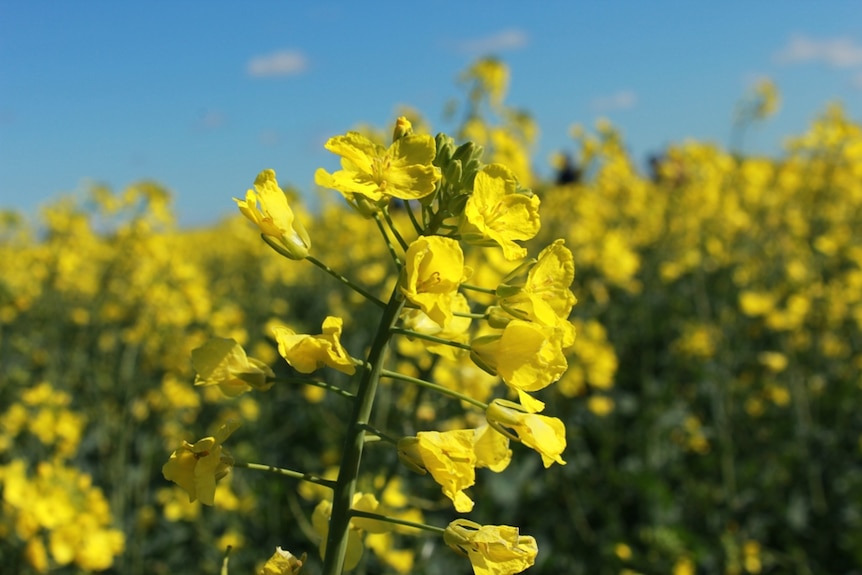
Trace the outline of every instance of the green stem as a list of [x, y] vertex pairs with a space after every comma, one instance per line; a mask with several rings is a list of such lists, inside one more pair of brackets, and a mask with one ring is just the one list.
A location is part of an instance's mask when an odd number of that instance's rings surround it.
[[461, 312], [453, 311], [453, 315], [459, 317], [465, 317], [475, 319], [485, 319], [488, 315], [485, 313], [475, 313]]
[[314, 386], [321, 388], [346, 398], [355, 398], [354, 394], [344, 389], [322, 381], [304, 378], [287, 378], [283, 379], [270, 379], [267, 381], [280, 384], [298, 384]]
[[376, 520], [419, 529], [435, 533], [436, 534], [441, 534], [445, 532], [444, 528], [429, 525], [390, 517], [374, 513], [357, 510], [351, 510], [349, 514], [353, 517], [359, 517]]
[[404, 301], [400, 288], [396, 285], [385, 308], [379, 324], [366, 361], [372, 367], [363, 372], [346, 436], [338, 477], [333, 495], [332, 508], [326, 547], [326, 554], [322, 571], [323, 575], [341, 575], [347, 550], [350, 513], [359, 473], [359, 468], [365, 441], [366, 426], [369, 422], [391, 329], [398, 320]]
[[391, 256], [396, 265], [399, 269], [403, 266], [402, 262], [389, 238], [386, 228], [381, 220], [379, 212], [375, 212], [373, 217], [385, 241]]
[[403, 328], [393, 327], [390, 333], [403, 335], [414, 338], [420, 339], [469, 351], [473, 349], [469, 344], [465, 344], [430, 335], [424, 334]]
[[[390, 230], [397, 240], [404, 251], [408, 250], [408, 245], [396, 228], [387, 207], [383, 211], [383, 215]], [[409, 210], [409, 206], [406, 206], [406, 200], [405, 202], [405, 209]]]
[[305, 259], [318, 267], [336, 279], [361, 295], [373, 303], [381, 307], [385, 308], [386, 304], [375, 296], [361, 287], [355, 284], [350, 280], [332, 269], [312, 256], [307, 256]]
[[405, 208], [409, 218], [417, 234], [421, 235], [423, 231], [421, 226], [416, 218], [415, 213], [414, 213], [409, 201], [405, 201]]
[[[398, 445], [398, 440], [374, 427], [366, 423], [363, 427], [369, 433], [376, 437], [394, 445]], [[367, 442], [371, 438], [367, 437]], [[383, 375], [381, 371], [381, 376]]]
[[284, 476], [309, 482], [332, 489], [336, 488], [336, 482], [311, 474], [262, 464], [243, 462], [238, 462], [233, 464], [233, 468], [243, 468], [274, 473]]
[[496, 295], [496, 291], [495, 289], [480, 287], [482, 286], [477, 286], [470, 284], [462, 283], [460, 287], [467, 290], [474, 291], [491, 295]]
[[400, 373], [383, 369], [380, 376], [411, 383], [423, 387], [431, 389], [437, 392], [469, 403], [475, 406], [484, 412], [488, 407], [488, 405], [474, 398], [470, 397], [455, 390], [424, 380], [405, 375]]
[[232, 548], [229, 544], [224, 552], [222, 566], [220, 573], [220, 575], [229, 575], [229, 556], [232, 550]]

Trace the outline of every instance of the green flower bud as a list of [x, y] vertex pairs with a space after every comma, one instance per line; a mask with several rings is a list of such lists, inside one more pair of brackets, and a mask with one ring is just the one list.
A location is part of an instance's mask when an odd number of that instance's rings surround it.
[[435, 138], [436, 149], [437, 151], [433, 164], [438, 167], [445, 168], [451, 160], [453, 154], [455, 150], [454, 141], [451, 137], [443, 133], [439, 133]]
[[452, 157], [455, 159], [461, 160], [464, 162], [468, 162], [472, 160], [480, 161], [484, 151], [482, 146], [471, 141], [463, 144], [456, 149]]
[[460, 160], [452, 160], [446, 167], [444, 171], [444, 177], [448, 183], [457, 185], [461, 182], [462, 174], [462, 164]]

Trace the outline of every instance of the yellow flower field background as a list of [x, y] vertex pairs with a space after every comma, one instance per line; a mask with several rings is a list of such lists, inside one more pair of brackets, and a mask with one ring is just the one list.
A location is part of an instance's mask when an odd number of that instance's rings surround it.
[[[743, 136], [773, 113], [779, 96], [768, 82], [742, 97], [735, 125], [735, 150], [693, 140], [672, 145], [645, 174], [626, 152], [625, 136], [605, 121], [571, 131], [577, 174], [563, 182], [546, 181], [529, 168], [539, 128], [525, 112], [506, 106], [507, 68], [500, 62], [482, 59], [461, 76], [466, 91], [456, 145], [470, 140], [484, 147], [484, 164], [500, 163], [540, 200], [541, 227], [534, 239], [518, 244], [518, 225], [532, 228], [534, 201], [523, 200], [524, 218], [499, 231], [505, 251], [525, 249], [532, 258], [560, 237], [574, 257], [574, 340], [564, 347], [568, 368], [557, 383], [534, 393], [565, 426], [565, 451], [550, 455], [513, 442], [513, 459], [504, 474], [480, 468], [466, 502], [456, 490], [460, 515], [435, 480], [411, 472], [391, 450], [370, 442], [364, 450], [360, 491], [375, 494], [390, 516], [442, 525], [460, 517], [482, 524], [514, 525], [537, 542], [536, 574], [855, 573], [862, 571], [862, 181], [862, 127], [828, 102], [805, 133], [788, 137], [779, 158], [746, 155]], [[156, 182], [142, 182], [119, 191], [95, 186], [86, 195], [56, 199], [33, 223], [7, 212], [0, 222], [0, 568], [5, 573], [219, 574], [229, 545], [231, 573], [257, 573], [276, 546], [309, 556], [302, 573], [319, 573], [319, 486], [249, 469], [233, 468], [217, 483], [213, 506], [203, 505], [162, 475], [162, 468], [180, 444], [212, 435], [230, 419], [242, 422], [225, 443], [233, 458], [333, 477], [344, 439], [345, 398], [319, 387], [284, 383], [227, 394], [218, 386], [196, 386], [192, 352], [212, 338], [231, 338], [286, 382], [299, 375], [279, 357], [278, 330], [316, 334], [329, 316], [344, 318], [340, 344], [355, 357], [363, 356], [380, 309], [312, 265], [279, 256], [241, 214], [204, 229], [181, 229], [173, 220], [170, 193]], [[375, 222], [333, 190], [321, 190], [313, 212], [299, 191], [287, 190], [289, 204], [304, 230], [295, 237], [303, 258], [310, 237], [312, 256], [379, 297], [398, 281]], [[403, 436], [475, 425], [461, 403], [403, 381], [383, 378], [372, 417], [375, 427]], [[353, 573], [469, 573], [469, 564], [438, 540], [405, 528], [379, 534], [366, 524], [365, 548]], [[400, 338], [388, 354], [400, 372], [480, 398], [519, 397], [462, 355], [444, 350], [432, 355], [423, 341]], [[472, 285], [494, 285], [513, 268], [501, 249], [477, 249], [463, 253]], [[321, 382], [351, 390], [349, 368], [316, 371]], [[435, 135], [417, 111], [407, 111], [415, 133]], [[357, 129], [386, 147], [389, 127]], [[213, 191], [212, 201], [229, 204], [246, 190]], [[336, 176], [322, 172], [317, 182], [340, 186]], [[392, 218], [409, 226], [406, 210], [392, 209]], [[506, 349], [530, 345], [527, 330]]]

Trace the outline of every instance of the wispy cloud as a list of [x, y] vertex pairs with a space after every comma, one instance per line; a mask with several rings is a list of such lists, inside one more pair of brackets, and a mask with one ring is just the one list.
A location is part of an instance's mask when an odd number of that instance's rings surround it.
[[819, 40], [804, 36], [794, 36], [788, 44], [776, 54], [776, 59], [779, 63], [788, 64], [794, 64], [814, 62], [825, 64], [832, 67], [845, 68], [862, 66], [862, 45], [847, 37]]
[[225, 124], [225, 117], [223, 113], [217, 110], [203, 110], [195, 120], [193, 127], [196, 131], [209, 131], [217, 129], [221, 127]]
[[633, 90], [622, 90], [613, 94], [596, 98], [591, 103], [592, 108], [598, 112], [606, 112], [630, 109], [636, 106], [638, 100], [637, 95]]
[[460, 42], [457, 45], [458, 50], [462, 52], [473, 53], [484, 53], [498, 52], [517, 49], [525, 47], [528, 43], [528, 35], [522, 30], [512, 28], [503, 30], [491, 35], [472, 39]]
[[257, 56], [251, 59], [247, 65], [247, 71], [250, 76], [255, 77], [266, 77], [296, 75], [301, 73], [306, 70], [308, 63], [307, 57], [302, 52], [291, 50], [282, 50], [273, 53]]
[[278, 131], [269, 129], [263, 131], [258, 134], [258, 139], [260, 144], [265, 147], [275, 147], [279, 145], [281, 141], [281, 137]]

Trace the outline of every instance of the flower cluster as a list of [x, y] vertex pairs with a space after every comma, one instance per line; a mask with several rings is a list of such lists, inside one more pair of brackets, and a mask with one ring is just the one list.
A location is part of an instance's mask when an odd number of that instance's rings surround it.
[[[327, 574], [357, 566], [368, 534], [388, 534], [392, 522], [404, 521], [386, 515], [373, 494], [357, 492], [358, 468], [365, 442], [372, 436], [392, 441], [402, 461], [412, 470], [430, 474], [460, 514], [473, 510], [474, 502], [465, 491], [475, 484], [477, 467], [502, 472], [512, 459], [511, 440], [538, 451], [545, 466], [564, 464], [565, 430], [561, 420], [539, 414], [545, 404], [533, 395], [560, 379], [567, 367], [564, 350], [573, 344], [576, 332], [568, 317], [576, 300], [569, 287], [574, 278], [573, 256], [561, 240], [550, 243], [535, 259], [523, 261], [529, 250], [520, 243], [533, 239], [540, 230], [539, 197], [521, 185], [515, 174], [503, 164], [483, 164], [481, 147], [470, 142], [456, 147], [451, 137], [415, 134], [407, 118], [398, 118], [391, 145], [383, 146], [355, 131], [329, 139], [325, 147], [341, 157], [342, 170], [333, 173], [317, 170], [316, 183], [340, 192], [357, 213], [376, 222], [398, 274], [387, 301], [313, 257], [309, 235], [298, 222], [272, 170], [261, 171], [244, 201], [237, 200], [241, 213], [258, 227], [265, 242], [287, 259], [308, 261], [384, 310], [364, 360], [354, 358], [343, 344], [345, 320], [335, 314], [324, 318], [321, 335], [302, 334], [278, 322], [269, 327], [279, 353], [297, 373], [310, 375], [325, 367], [361, 379], [355, 393], [309, 378], [303, 382], [339, 393], [354, 402], [353, 422], [348, 425], [347, 447], [335, 482], [288, 470], [277, 470], [283, 475], [309, 480], [334, 490], [333, 497], [322, 500], [312, 516]], [[381, 378], [412, 383], [467, 404], [470, 418], [485, 417], [488, 422], [472, 428], [422, 431], [400, 439], [368, 427], [368, 418]], [[457, 364], [466, 358], [507, 386], [520, 399], [518, 404], [498, 398], [488, 404], [486, 391], [479, 397], [384, 366], [388, 344], [392, 340], [422, 343], [418, 351]], [[233, 338], [213, 338], [192, 352], [197, 385], [215, 386], [232, 398], [250, 391], [266, 391], [278, 380], [272, 367], [249, 356]], [[164, 467], [164, 476], [187, 491], [190, 499], [213, 505], [216, 482], [237, 464], [222, 447], [237, 425], [229, 422], [213, 435], [193, 443], [183, 441]], [[531, 565], [536, 551], [532, 538], [511, 538], [511, 528], [492, 527], [473, 534], [458, 530], [465, 542], [449, 544], [467, 553], [477, 573], [514, 573]], [[471, 285], [475, 267], [483, 268], [482, 279], [493, 278], [484, 269], [500, 269], [491, 262], [502, 257], [503, 269], [490, 285]], [[525, 553], [516, 561], [495, 550], [495, 536]], [[400, 346], [404, 361], [418, 360], [416, 354]], [[264, 468], [256, 464], [243, 463], [243, 467]]]

